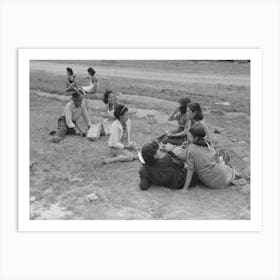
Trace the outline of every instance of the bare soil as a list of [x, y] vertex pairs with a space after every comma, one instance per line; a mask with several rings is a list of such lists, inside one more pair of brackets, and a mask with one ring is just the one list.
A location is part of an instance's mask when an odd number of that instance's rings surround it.
[[[48, 62], [31, 62], [30, 89], [30, 159], [32, 165], [30, 169], [30, 218], [35, 219], [225, 219], [250, 219], [250, 184], [243, 186], [229, 186], [222, 190], [212, 190], [202, 186], [192, 187], [187, 194], [155, 186], [145, 193], [139, 189], [138, 170], [141, 164], [137, 161], [126, 163], [118, 163], [101, 167], [97, 164], [101, 157], [108, 154], [107, 137], [103, 137], [96, 142], [91, 142], [84, 138], [70, 135], [60, 144], [54, 144], [49, 141], [48, 131], [56, 127], [57, 119], [61, 113], [69, 97], [56, 95], [63, 92], [65, 67], [70, 65], [81, 77], [80, 82], [84, 83], [83, 74], [91, 64]], [[144, 144], [169, 129], [173, 129], [176, 124], [167, 121], [167, 114], [172, 111], [178, 98], [188, 95], [194, 101], [200, 102], [203, 106], [206, 118], [218, 147], [226, 148], [230, 153], [233, 166], [240, 172], [248, 176], [250, 172], [250, 99], [249, 66], [230, 63], [209, 62], [204, 64], [179, 63], [169, 62], [164, 68], [161, 62], [153, 63], [146, 62], [132, 63], [103, 61], [94, 64], [103, 88], [111, 88], [122, 93], [118, 97], [130, 107], [137, 108], [136, 116], [132, 119], [133, 125], [132, 137], [140, 144]], [[101, 100], [86, 100], [90, 116], [93, 124], [101, 120], [100, 113], [103, 105]], [[157, 124], [148, 124], [145, 115], [152, 112], [156, 115]], [[218, 105], [214, 103], [228, 101], [230, 106]], [[86, 197], [93, 193], [95, 198], [90, 201]], [[216, 128], [221, 130], [222, 134], [213, 134]]]

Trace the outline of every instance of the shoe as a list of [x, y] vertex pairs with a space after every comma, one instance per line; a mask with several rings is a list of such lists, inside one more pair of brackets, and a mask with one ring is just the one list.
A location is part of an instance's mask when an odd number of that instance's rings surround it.
[[56, 130], [51, 130], [49, 133], [49, 135], [55, 135], [56, 134]]

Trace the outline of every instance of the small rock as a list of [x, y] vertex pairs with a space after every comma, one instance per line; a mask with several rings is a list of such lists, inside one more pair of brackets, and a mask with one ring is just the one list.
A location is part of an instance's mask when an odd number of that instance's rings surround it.
[[246, 144], [248, 143], [244, 140], [239, 141], [240, 144]]
[[33, 196], [31, 197], [30, 198], [30, 202], [33, 202], [37, 199], [35, 198], [37, 197]]
[[225, 130], [223, 128], [217, 127], [215, 128], [214, 129], [214, 133], [219, 134], [220, 134]]
[[82, 183], [84, 179], [82, 178], [74, 178], [69, 181], [72, 183], [78, 182]]
[[90, 202], [98, 199], [97, 195], [94, 193], [90, 193], [92, 194], [87, 195], [85, 199], [86, 199], [86, 201]]
[[48, 189], [44, 191], [45, 192], [43, 193], [47, 195], [52, 193], [52, 190], [50, 189]]
[[231, 104], [228, 102], [216, 102], [215, 105], [219, 105], [228, 106]]
[[249, 158], [248, 157], [244, 157], [243, 160], [245, 161], [249, 161]]
[[232, 139], [232, 142], [237, 142], [237, 139]]

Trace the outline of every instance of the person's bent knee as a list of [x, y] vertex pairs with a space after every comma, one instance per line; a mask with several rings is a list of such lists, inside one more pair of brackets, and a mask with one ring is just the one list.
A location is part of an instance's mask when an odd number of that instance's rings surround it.
[[144, 191], [148, 190], [150, 186], [145, 184], [141, 184], [140, 182], [139, 186], [142, 191]]

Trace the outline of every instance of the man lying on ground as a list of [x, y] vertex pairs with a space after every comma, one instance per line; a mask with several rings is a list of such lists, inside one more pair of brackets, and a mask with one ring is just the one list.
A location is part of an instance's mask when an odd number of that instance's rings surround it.
[[84, 104], [82, 95], [77, 91], [75, 91], [72, 95], [72, 101], [69, 102], [65, 107], [64, 111], [62, 115], [58, 120], [58, 129], [59, 130], [50, 132], [50, 134], [56, 134], [52, 140], [53, 142], [58, 143], [62, 141], [65, 137], [67, 135], [77, 135], [84, 136], [86, 135], [86, 131], [84, 131], [80, 128], [79, 127], [77, 123], [80, 118], [81, 117], [82, 117], [87, 126], [87, 130], [90, 128], [91, 124], [85, 104]]
[[[144, 145], [142, 149], [141, 154], [143, 161], [143, 166], [139, 169], [140, 181], [140, 190], [148, 190], [151, 184], [168, 188], [173, 189], [182, 189], [185, 183], [187, 174], [187, 170], [183, 162], [179, 159], [172, 153], [167, 153], [163, 150], [162, 150], [157, 142], [152, 142]], [[194, 186], [200, 183], [197, 177], [193, 176], [190, 185]]]

